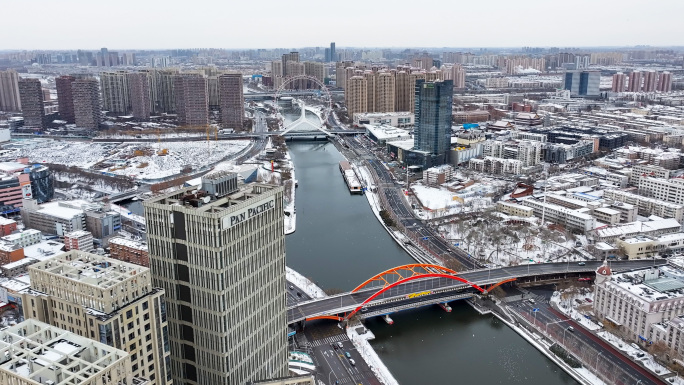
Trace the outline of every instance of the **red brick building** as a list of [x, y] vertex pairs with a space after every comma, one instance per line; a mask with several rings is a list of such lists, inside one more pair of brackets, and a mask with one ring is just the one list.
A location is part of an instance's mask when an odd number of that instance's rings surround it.
[[149, 267], [148, 248], [145, 242], [140, 242], [118, 237], [116, 237], [109, 240], [110, 253], [110, 257], [118, 260], [132, 263], [147, 267]]
[[2, 217], [0, 217], [0, 236], [4, 236], [8, 235], [17, 230], [17, 224], [14, 220]]

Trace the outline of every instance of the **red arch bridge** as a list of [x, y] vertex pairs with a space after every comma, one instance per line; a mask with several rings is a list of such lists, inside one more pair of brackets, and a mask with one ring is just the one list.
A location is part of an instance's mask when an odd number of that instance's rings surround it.
[[[576, 262], [546, 263], [514, 266], [501, 268], [473, 270], [459, 273], [442, 266], [426, 264], [416, 264], [404, 265], [384, 271], [370, 278], [349, 292], [298, 303], [289, 307], [287, 311], [288, 324], [317, 319], [347, 320], [356, 315], [362, 318], [388, 314], [407, 309], [468, 298], [476, 295], [487, 294], [496, 287], [504, 283], [516, 281], [533, 283], [582, 275], [591, 277], [602, 262], [591, 261], [581, 265]], [[628, 271], [667, 263], [662, 260], [611, 261], [611, 269], [615, 272]]]

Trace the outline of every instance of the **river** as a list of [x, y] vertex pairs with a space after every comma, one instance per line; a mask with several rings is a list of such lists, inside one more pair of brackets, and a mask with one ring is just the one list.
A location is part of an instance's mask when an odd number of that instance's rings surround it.
[[[509, 384], [513, 383], [576, 384], [574, 380], [512, 330], [492, 316], [481, 316], [464, 302], [451, 302], [453, 312], [447, 313], [435, 306], [392, 314], [394, 325], [387, 325], [379, 318], [369, 319], [366, 324], [377, 337], [370, 343], [400, 384]], [[289, 146], [299, 184], [296, 197], [297, 219], [297, 231], [286, 238], [287, 264], [325, 289], [335, 288], [349, 290], [373, 275], [385, 269], [414, 261], [390, 237], [373, 214], [364, 196], [350, 195], [338, 168], [339, 161], [344, 159], [331, 143], [291, 142]]]

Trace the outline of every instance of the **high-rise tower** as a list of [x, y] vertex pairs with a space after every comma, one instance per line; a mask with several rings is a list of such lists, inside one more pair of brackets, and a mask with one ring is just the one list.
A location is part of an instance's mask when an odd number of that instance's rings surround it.
[[60, 76], [55, 79], [57, 95], [58, 97], [58, 110], [61, 119], [71, 124], [75, 123], [74, 108], [72, 90], [72, 84], [76, 79], [72, 76], [64, 75], [66, 76]]
[[242, 129], [244, 116], [244, 100], [242, 74], [239, 73], [223, 74], [219, 78], [219, 94], [221, 121], [222, 128], [232, 128], [237, 130]]
[[167, 293], [172, 372], [176, 384], [243, 384], [247, 381], [286, 376], [288, 372], [287, 337], [284, 225], [283, 220], [283, 187], [261, 184], [239, 185], [235, 173], [219, 173], [203, 177], [202, 185], [183, 189], [144, 201], [148, 238], [150, 266], [154, 285], [165, 289]]
[[415, 115], [414, 146], [416, 150], [423, 151], [431, 155], [431, 159], [424, 166], [430, 167], [436, 165], [447, 163], [450, 145], [452, 114], [453, 88], [453, 81], [449, 80], [433, 82], [427, 82], [421, 79], [416, 81], [415, 90], [416, 97], [415, 102]]
[[41, 83], [39, 79], [31, 78], [27, 78], [18, 80], [22, 111], [24, 119], [24, 126], [28, 128], [35, 128], [40, 129], [44, 128], [44, 122], [45, 118], [43, 96]]

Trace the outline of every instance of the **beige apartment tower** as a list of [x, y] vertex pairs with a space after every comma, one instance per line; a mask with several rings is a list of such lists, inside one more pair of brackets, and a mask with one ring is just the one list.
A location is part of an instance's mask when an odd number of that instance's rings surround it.
[[18, 83], [19, 77], [16, 71], [12, 70], [8, 70], [4, 71], [0, 71], [0, 111], [15, 112], [21, 111], [21, 104]]
[[241, 73], [222, 74], [219, 78], [219, 96], [220, 104], [221, 126], [225, 128], [232, 128], [238, 131], [242, 129], [245, 112], [244, 107], [244, 98], [242, 77]]
[[230, 385], [286, 376], [288, 372], [284, 228], [283, 217], [283, 187], [261, 184], [238, 185], [236, 173], [218, 173], [204, 177], [201, 186], [185, 188], [144, 201], [150, 263], [154, 284], [166, 289], [168, 306], [173, 378], [176, 384], [199, 385]]
[[148, 268], [77, 250], [73, 250], [29, 266], [31, 290], [26, 291], [22, 298], [24, 317], [41, 321], [69, 331], [79, 336], [91, 339], [127, 352], [130, 357], [130, 366], [133, 376], [150, 380], [150, 384], [171, 384], [169, 343], [164, 290], [152, 287], [151, 273]]
[[345, 93], [345, 102], [347, 109], [347, 113], [350, 120], [353, 120], [354, 114], [367, 112], [367, 79], [362, 76], [353, 76], [347, 79]]
[[395, 112], [395, 104], [396, 86], [394, 73], [389, 72], [381, 72], [376, 76], [375, 112]]
[[128, 114], [131, 105], [127, 77], [128, 73], [125, 71], [116, 71], [114, 72], [104, 72], [100, 74], [100, 82], [102, 97], [102, 105], [104, 110], [119, 114]]

